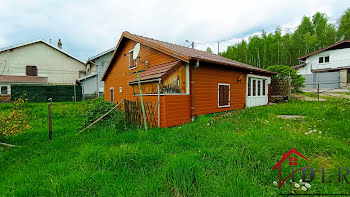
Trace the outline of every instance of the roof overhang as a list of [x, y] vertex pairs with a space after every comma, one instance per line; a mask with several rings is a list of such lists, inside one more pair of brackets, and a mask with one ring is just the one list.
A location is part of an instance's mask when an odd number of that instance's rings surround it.
[[42, 85], [46, 85], [48, 82], [48, 78], [46, 77], [28, 76], [14, 76], [4, 75], [0, 75], [0, 83], [9, 84], [25, 84]]
[[342, 40], [336, 43], [323, 48], [307, 54], [303, 56], [298, 58], [300, 60], [305, 61], [307, 57], [309, 57], [318, 53], [325, 51], [336, 49], [340, 46], [343, 45], [345, 45], [344, 48], [349, 48], [350, 46], [350, 40]]
[[151, 43], [141, 38], [137, 37], [133, 35], [128, 32], [123, 32], [114, 51], [106, 69], [105, 70], [102, 76], [101, 81], [104, 81], [107, 75], [107, 74], [111, 68], [112, 65], [116, 57], [117, 52], [120, 50], [120, 46], [123, 40], [125, 39], [129, 39], [142, 44], [142, 45], [147, 46], [154, 49], [159, 51], [176, 58], [186, 62], [189, 63], [190, 59], [190, 57], [170, 50], [165, 48], [165, 47]]
[[96, 73], [92, 74], [91, 74], [77, 79], [78, 82], [82, 81], [95, 76], [98, 74]]

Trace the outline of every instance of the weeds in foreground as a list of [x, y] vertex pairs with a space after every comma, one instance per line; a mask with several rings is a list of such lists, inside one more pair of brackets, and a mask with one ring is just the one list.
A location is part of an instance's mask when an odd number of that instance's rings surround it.
[[0, 139], [5, 138], [11, 135], [16, 135], [25, 133], [27, 130], [31, 128], [31, 127], [28, 120], [28, 116], [25, 111], [23, 107], [23, 106], [25, 102], [22, 98], [18, 99], [12, 103], [12, 108], [11, 112], [7, 115], [3, 112], [0, 113], [0, 126], [1, 124], [0, 131]]

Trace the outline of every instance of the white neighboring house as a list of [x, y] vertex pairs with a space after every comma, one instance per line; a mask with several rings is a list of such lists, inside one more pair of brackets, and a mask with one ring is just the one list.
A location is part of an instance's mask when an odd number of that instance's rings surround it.
[[350, 40], [343, 40], [319, 50], [313, 52], [298, 58], [302, 64], [292, 67], [301, 75], [305, 78], [305, 88], [310, 89], [316, 89], [319, 83], [320, 88], [346, 88], [348, 83], [350, 83]]
[[115, 48], [110, 48], [112, 49], [107, 50], [88, 59], [86, 65], [86, 72], [87, 76], [82, 77], [78, 79], [77, 78], [77, 82], [81, 84], [84, 98], [93, 98], [101, 96], [103, 97], [104, 95], [104, 81], [101, 81], [101, 78], [112, 56], [114, 49]]
[[29, 42], [8, 47], [0, 49], [0, 90], [1, 88], [0, 96], [9, 95], [11, 94], [11, 85], [15, 84], [46, 85], [76, 85], [76, 79], [85, 75], [85, 63], [77, 58], [62, 50], [62, 44], [60, 39], [57, 46], [43, 40], [37, 40], [35, 41]]

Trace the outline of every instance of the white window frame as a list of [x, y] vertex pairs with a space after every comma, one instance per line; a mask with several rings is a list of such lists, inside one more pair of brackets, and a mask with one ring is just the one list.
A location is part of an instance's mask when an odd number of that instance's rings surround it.
[[[7, 95], [11, 94], [10, 91], [10, 87], [7, 85], [0, 85], [0, 95]], [[6, 87], [7, 89], [7, 94], [2, 94], [1, 89], [2, 87]]]
[[[110, 93], [110, 100], [109, 98], [110, 102], [113, 102], [114, 104], [115, 94], [114, 87], [111, 87], [110, 90], [109, 95]], [[111, 95], [113, 95], [113, 100], [111, 99]], [[111, 90], [113, 90], [113, 94], [111, 94]]]
[[[318, 57], [318, 63], [321, 64], [326, 64], [330, 63], [330, 56], [328, 53], [327, 55], [323, 55]], [[319, 63], [319, 59], [322, 58], [323, 58], [323, 62], [321, 63]], [[329, 61], [327, 62], [325, 62], [325, 57], [328, 57]]]
[[136, 62], [135, 63], [135, 66], [134, 67], [130, 67], [131, 63], [131, 58], [130, 53], [131, 53], [135, 50], [133, 49], [128, 52], [129, 62], [129, 70], [132, 70], [137, 68], [137, 59], [132, 61]]
[[[218, 93], [218, 98], [217, 102], [218, 104], [218, 108], [221, 108], [230, 107], [230, 96], [231, 98], [230, 89], [231, 91], [230, 86], [230, 84], [224, 83], [218, 83], [217, 89]], [[229, 92], [228, 105], [220, 106], [220, 101], [219, 103], [220, 99], [220, 94], [219, 89], [220, 85], [229, 86]]]

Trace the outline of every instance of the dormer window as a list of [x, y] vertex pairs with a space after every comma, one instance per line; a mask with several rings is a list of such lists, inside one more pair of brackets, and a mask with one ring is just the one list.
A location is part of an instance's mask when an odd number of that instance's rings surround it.
[[137, 68], [137, 61], [133, 59], [133, 51], [135, 50], [130, 50], [129, 53], [129, 70]]
[[319, 57], [319, 62], [320, 64], [325, 63], [329, 63], [330, 57], [329, 59], [329, 55], [325, 56], [323, 56]]

